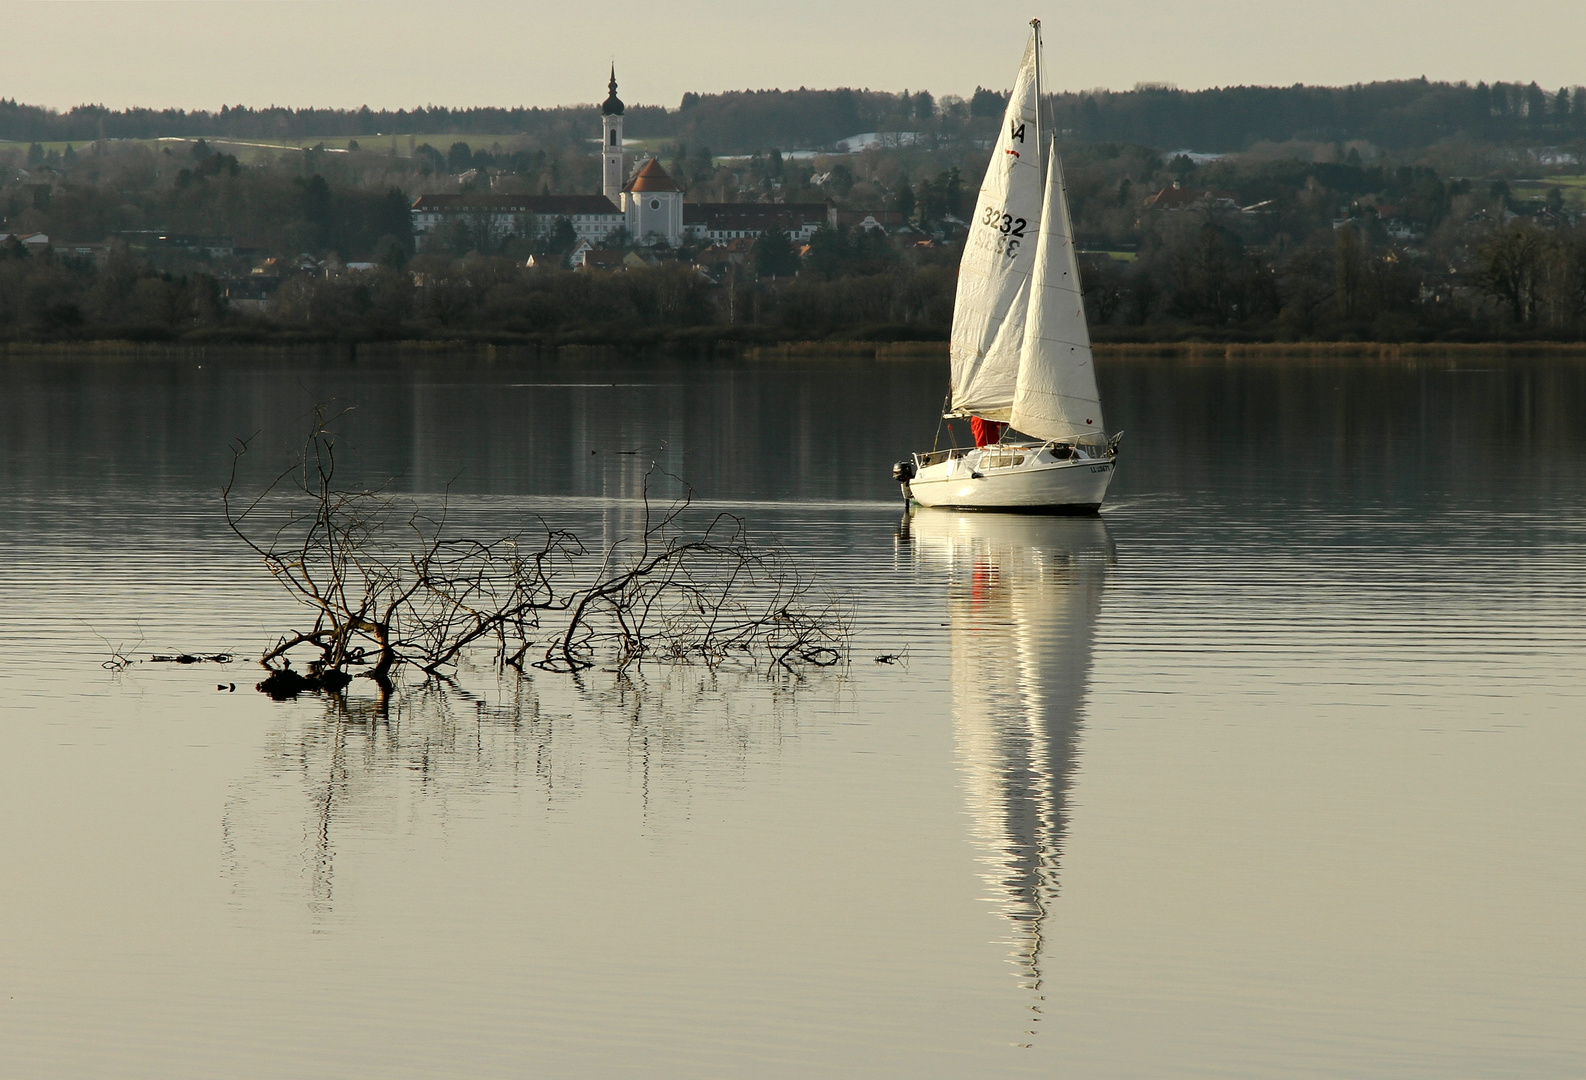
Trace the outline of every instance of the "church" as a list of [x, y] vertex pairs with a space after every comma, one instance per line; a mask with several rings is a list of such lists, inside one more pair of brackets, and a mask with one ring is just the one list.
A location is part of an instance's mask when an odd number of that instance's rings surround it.
[[603, 131], [603, 195], [620, 209], [630, 236], [640, 245], [662, 241], [673, 247], [683, 240], [683, 192], [667, 173], [656, 158], [651, 158], [624, 184], [623, 124], [625, 108], [618, 95], [613, 64], [608, 95], [601, 108]]
[[653, 156], [628, 178], [623, 133], [625, 106], [618, 96], [613, 65], [606, 98], [602, 105], [602, 193], [598, 195], [548, 195], [469, 193], [422, 194], [413, 202], [411, 212], [415, 237], [423, 238], [453, 220], [466, 219], [498, 241], [512, 235], [545, 235], [562, 219], [568, 220], [580, 242], [598, 245], [623, 229], [634, 244], [679, 246], [685, 239], [716, 243], [755, 236], [778, 227], [795, 243], [805, 243], [822, 225], [835, 224], [835, 211], [828, 203], [684, 203], [684, 192]]

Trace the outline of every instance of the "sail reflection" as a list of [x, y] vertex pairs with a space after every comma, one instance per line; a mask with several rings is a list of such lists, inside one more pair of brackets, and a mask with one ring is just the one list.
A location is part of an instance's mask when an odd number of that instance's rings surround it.
[[921, 510], [904, 523], [917, 567], [948, 578], [955, 736], [971, 819], [993, 897], [1009, 928], [1013, 959], [1027, 988], [1040, 990], [1048, 917], [1057, 894], [1059, 872], [1097, 618], [1114, 547], [1102, 520]]

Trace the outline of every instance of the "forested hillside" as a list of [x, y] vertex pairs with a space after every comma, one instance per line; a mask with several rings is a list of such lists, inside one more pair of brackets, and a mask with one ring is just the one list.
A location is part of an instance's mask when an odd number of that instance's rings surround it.
[[[629, 107], [630, 170], [654, 154], [692, 203], [826, 204], [831, 224], [812, 235], [742, 234], [718, 245], [696, 235], [672, 247], [613, 233], [591, 264], [567, 218], [501, 231], [482, 213], [461, 213], [417, 236], [408, 207], [419, 194], [584, 195], [601, 190], [595, 107], [393, 112], [228, 108], [216, 113], [40, 109], [0, 101], [0, 136], [27, 141], [0, 144], [0, 340], [111, 338], [288, 340], [479, 336], [494, 340], [597, 341], [944, 338], [952, 318], [957, 262], [975, 222], [975, 193], [1006, 98], [982, 87], [966, 98], [860, 90], [686, 94], [677, 108]], [[1047, 104], [1058, 128], [1093, 334], [1100, 340], [1581, 340], [1586, 329], [1586, 91], [1515, 84], [1454, 85], [1417, 80], [1342, 88], [1237, 88], [1189, 92], [1167, 88], [1057, 95]], [[832, 144], [867, 131], [881, 134], [860, 149]]]
[[[1586, 92], [1579, 88], [1544, 89], [1534, 83], [1456, 84], [1411, 80], [1338, 87], [1234, 87], [1192, 91], [1158, 87], [1052, 95], [1050, 109], [1065, 137], [1076, 142], [1128, 142], [1205, 152], [1238, 151], [1263, 142], [1362, 140], [1393, 151], [1422, 147], [1456, 135], [1496, 143], [1553, 143], [1586, 137]], [[291, 140], [421, 134], [525, 135], [544, 140], [582, 141], [599, 126], [595, 105], [531, 108], [356, 110], [223, 107], [216, 111], [131, 109], [120, 111], [84, 104], [65, 113], [0, 99], [0, 140], [39, 143], [170, 137]], [[729, 153], [798, 148], [821, 149], [857, 133], [914, 131], [931, 139], [980, 134], [1000, 115], [1001, 94], [981, 89], [968, 99], [925, 92], [801, 88], [684, 95], [677, 107], [629, 106], [627, 135], [641, 139], [672, 139]]]

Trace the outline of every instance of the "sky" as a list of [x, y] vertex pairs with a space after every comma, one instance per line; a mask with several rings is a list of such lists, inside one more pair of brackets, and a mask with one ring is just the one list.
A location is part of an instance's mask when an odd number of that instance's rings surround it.
[[63, 109], [81, 103], [214, 109], [223, 104], [393, 108], [427, 105], [549, 106], [601, 100], [608, 63], [615, 60], [625, 102], [675, 106], [684, 91], [847, 86], [966, 95], [978, 85], [1010, 85], [1032, 16], [1044, 20], [1047, 84], [1055, 89], [1130, 88], [1139, 82], [1170, 82], [1187, 89], [1224, 85], [1338, 84], [1396, 78], [1538, 82], [1549, 89], [1586, 82], [1586, 0], [1333, 0], [1327, 4], [1286, 0], [1109, 0], [1103, 4], [1024, 0], [774, 0], [557, 0], [284, 0], [0, 0], [4, 41], [0, 97]]

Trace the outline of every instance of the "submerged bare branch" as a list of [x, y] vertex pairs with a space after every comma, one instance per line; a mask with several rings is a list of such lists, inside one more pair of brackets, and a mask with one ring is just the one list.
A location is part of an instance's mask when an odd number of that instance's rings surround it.
[[[848, 624], [841, 608], [821, 594], [781, 547], [752, 542], [743, 519], [724, 512], [697, 526], [688, 493], [658, 508], [651, 500], [651, 479], [671, 476], [654, 468], [646, 476], [641, 518], [632, 533], [592, 552], [573, 533], [540, 523], [535, 536], [517, 533], [490, 539], [450, 534], [445, 503], [428, 515], [416, 503], [375, 490], [346, 489], [337, 478], [336, 418], [317, 408], [300, 457], [245, 501], [237, 495], [237, 475], [250, 441], [238, 440], [223, 500], [229, 526], [291, 595], [312, 613], [312, 625], [284, 633], [260, 660], [273, 673], [260, 687], [279, 696], [311, 689], [341, 689], [356, 672], [388, 690], [397, 667], [410, 664], [432, 675], [453, 667], [470, 651], [486, 649], [502, 667], [572, 673], [602, 664], [619, 669], [646, 662], [757, 663], [769, 673], [838, 664], [847, 657]], [[306, 671], [293, 671], [290, 657], [302, 649], [313, 655]]]

